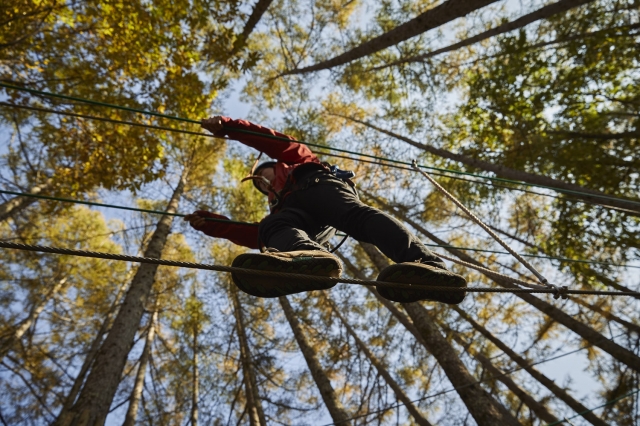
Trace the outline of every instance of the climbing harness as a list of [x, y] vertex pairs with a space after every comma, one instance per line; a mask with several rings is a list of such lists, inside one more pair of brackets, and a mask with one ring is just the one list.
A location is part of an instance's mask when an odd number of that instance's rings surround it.
[[[412, 162], [413, 169], [421, 174], [431, 182], [434, 186], [457, 206], [463, 210], [473, 221], [481, 227], [495, 240], [501, 245], [513, 256], [535, 275], [538, 280], [542, 283], [544, 287], [554, 290], [554, 298], [558, 299], [561, 297], [564, 299], [568, 298], [567, 293], [568, 288], [565, 286], [557, 286], [549, 283], [547, 279], [541, 274], [525, 259], [521, 256], [467, 208], [455, 197], [444, 188], [427, 173], [419, 168], [417, 161], [415, 158]], [[518, 280], [521, 284], [525, 281]], [[524, 285], [532, 286], [528, 283]], [[514, 281], [514, 279], [508, 278]]]
[[[354, 171], [341, 170], [335, 165], [331, 165], [325, 162], [321, 163], [306, 163], [299, 166], [290, 173], [284, 186], [280, 191], [276, 191], [269, 180], [261, 175], [256, 175], [256, 171], [265, 167], [274, 167], [278, 163], [271, 161], [265, 162], [258, 166], [259, 161], [264, 153], [260, 152], [253, 164], [248, 175], [241, 180], [241, 182], [251, 180], [256, 188], [265, 195], [273, 194], [273, 198], [269, 202], [270, 209], [275, 213], [275, 209], [285, 197], [294, 191], [305, 190], [314, 185], [322, 183], [317, 175], [320, 173], [326, 173], [346, 183], [355, 191], [355, 185], [351, 179], [355, 177]], [[331, 254], [336, 251], [348, 240], [348, 235], [345, 235], [343, 239], [334, 247], [331, 249], [327, 241], [326, 245]], [[259, 184], [260, 182], [267, 188], [267, 192], [263, 191]], [[264, 246], [260, 240], [258, 244], [262, 252]]]

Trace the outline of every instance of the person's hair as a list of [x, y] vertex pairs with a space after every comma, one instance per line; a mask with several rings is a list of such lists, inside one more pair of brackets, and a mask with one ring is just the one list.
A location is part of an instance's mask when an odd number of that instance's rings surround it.
[[[254, 176], [259, 175], [259, 172], [263, 169], [268, 168], [270, 167], [275, 169], [276, 162], [272, 161], [267, 161], [262, 163], [256, 167], [253, 173]], [[258, 180], [254, 179], [253, 178], [252, 182], [255, 188], [262, 193], [268, 196], [268, 192], [263, 191], [260, 187], [258, 183]]]

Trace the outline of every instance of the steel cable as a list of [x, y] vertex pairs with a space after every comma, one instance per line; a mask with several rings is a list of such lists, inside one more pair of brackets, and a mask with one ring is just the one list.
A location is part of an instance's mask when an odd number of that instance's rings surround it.
[[[378, 281], [357, 279], [342, 277], [337, 278], [280, 272], [249, 269], [211, 264], [205, 264], [172, 260], [110, 253], [80, 250], [46, 246], [0, 241], [0, 248], [15, 249], [19, 250], [94, 258], [160, 265], [164, 266], [181, 267], [230, 273], [236, 273], [274, 277], [286, 279], [297, 279], [310, 281], [340, 283], [360, 285], [424, 290], [425, 286]], [[529, 288], [504, 288], [466, 287], [460, 288], [441, 286], [428, 286], [428, 290], [437, 291], [458, 291], [474, 293], [523, 293], [556, 294], [558, 290], [550, 288], [533, 289]], [[572, 290], [568, 288], [564, 293], [568, 295], [600, 295], [640, 297], [640, 292], [627, 291]]]

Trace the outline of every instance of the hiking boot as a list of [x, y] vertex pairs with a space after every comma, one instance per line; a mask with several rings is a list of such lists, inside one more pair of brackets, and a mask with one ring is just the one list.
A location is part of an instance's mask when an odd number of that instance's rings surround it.
[[[270, 250], [265, 253], [245, 253], [236, 257], [232, 263], [233, 267], [257, 270], [283, 272], [336, 278], [340, 276], [342, 271], [342, 265], [335, 256], [327, 252], [316, 250], [281, 252]], [[332, 288], [335, 284], [334, 282], [311, 281], [237, 273], [233, 272], [232, 276], [233, 282], [244, 292], [257, 297], [272, 298], [303, 292], [317, 290], [324, 290]]]
[[466, 287], [466, 280], [461, 276], [444, 269], [416, 262], [394, 264], [386, 268], [379, 274], [377, 281], [382, 281], [396, 283], [411, 284], [421, 288], [416, 289], [398, 288], [383, 286], [377, 286], [377, 290], [380, 295], [392, 301], [406, 303], [422, 300], [435, 301], [450, 304], [460, 304], [464, 299], [467, 292], [459, 291], [436, 291], [428, 290], [428, 286]]

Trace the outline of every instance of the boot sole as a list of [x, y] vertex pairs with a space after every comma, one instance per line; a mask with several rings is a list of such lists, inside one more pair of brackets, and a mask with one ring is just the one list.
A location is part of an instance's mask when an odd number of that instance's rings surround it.
[[466, 296], [466, 292], [460, 291], [438, 291], [428, 290], [428, 286], [443, 286], [448, 287], [463, 288], [467, 286], [466, 280], [461, 276], [447, 270], [435, 268], [432, 269], [421, 266], [404, 263], [389, 266], [382, 271], [376, 280], [381, 281], [408, 284], [424, 287], [424, 289], [416, 289], [394, 288], [378, 286], [377, 290], [380, 295], [392, 301], [403, 303], [408, 303], [423, 300], [433, 301], [455, 305], [461, 303]]
[[[244, 253], [235, 258], [232, 263], [233, 267], [257, 270], [330, 277], [339, 277], [342, 267], [337, 260], [327, 257], [309, 257], [279, 258], [274, 256], [255, 253]], [[236, 273], [232, 273], [232, 280], [241, 291], [257, 297], [272, 298], [303, 292], [329, 289], [335, 286], [334, 282], [311, 281], [305, 282], [298, 279], [293, 279]]]

